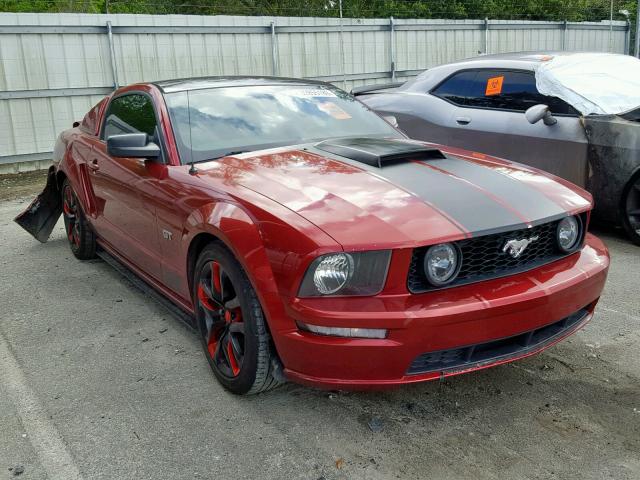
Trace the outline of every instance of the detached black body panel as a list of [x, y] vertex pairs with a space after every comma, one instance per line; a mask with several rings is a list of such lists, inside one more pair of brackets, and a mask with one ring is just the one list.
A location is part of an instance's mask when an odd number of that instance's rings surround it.
[[14, 221], [28, 232], [40, 242], [45, 243], [49, 237], [62, 212], [62, 208], [61, 195], [57, 184], [54, 166], [50, 167], [45, 188], [33, 201], [28, 208], [16, 217]]

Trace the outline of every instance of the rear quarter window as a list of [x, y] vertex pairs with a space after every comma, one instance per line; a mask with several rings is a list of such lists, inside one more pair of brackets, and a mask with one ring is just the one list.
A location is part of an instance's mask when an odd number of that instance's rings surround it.
[[99, 120], [100, 113], [104, 104], [107, 99], [103, 99], [90, 110], [84, 117], [81, 123], [79, 128], [84, 132], [91, 135], [96, 135], [98, 130]]
[[464, 71], [454, 74], [445, 80], [433, 90], [432, 94], [458, 105], [464, 106], [468, 105], [469, 93], [474, 83], [477, 72], [475, 71]]

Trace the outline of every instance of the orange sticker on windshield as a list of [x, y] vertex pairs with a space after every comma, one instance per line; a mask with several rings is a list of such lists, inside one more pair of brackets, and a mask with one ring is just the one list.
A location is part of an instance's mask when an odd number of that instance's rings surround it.
[[352, 117], [346, 112], [333, 102], [323, 102], [318, 104], [318, 108], [325, 113], [331, 116], [336, 119], [342, 120], [351, 119]]
[[488, 79], [487, 81], [485, 93], [486, 96], [499, 95], [501, 92], [504, 79], [504, 76], [500, 76], [494, 77]]

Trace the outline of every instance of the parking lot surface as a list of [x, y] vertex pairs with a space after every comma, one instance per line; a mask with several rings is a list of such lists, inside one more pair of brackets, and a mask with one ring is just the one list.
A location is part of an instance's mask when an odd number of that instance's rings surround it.
[[49, 242], [41, 245], [10, 220], [29, 202], [6, 195], [0, 205], [0, 271], [2, 275], [0, 339], [0, 478], [32, 479], [195, 479], [428, 479], [640, 479], [640, 250], [614, 231], [598, 232], [611, 249], [612, 265], [608, 284], [592, 322], [581, 332], [540, 355], [476, 373], [380, 393], [326, 392], [289, 384], [266, 394], [247, 398], [230, 395], [216, 383], [201, 350], [197, 337], [102, 261], [79, 262], [71, 255], [60, 221]]

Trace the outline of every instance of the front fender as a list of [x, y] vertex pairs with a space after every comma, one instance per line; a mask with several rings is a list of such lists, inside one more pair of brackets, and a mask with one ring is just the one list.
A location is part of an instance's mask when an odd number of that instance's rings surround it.
[[286, 316], [283, 301], [278, 288], [279, 282], [273, 269], [278, 270], [284, 259], [283, 255], [272, 249], [268, 249], [257, 220], [240, 205], [228, 202], [215, 202], [204, 205], [197, 210], [191, 213], [186, 222], [183, 241], [185, 256], [185, 265], [189, 264], [189, 247], [197, 236], [204, 233], [214, 236], [224, 244], [241, 264], [258, 296], [272, 332], [277, 331], [289, 330], [295, 327], [293, 321]]
[[640, 168], [640, 125], [615, 115], [601, 116], [588, 116], [584, 118], [586, 135], [589, 141], [589, 153], [590, 175], [587, 186], [592, 193], [595, 201], [594, 215], [603, 220], [613, 221], [618, 224], [622, 221], [620, 204], [624, 187]]

